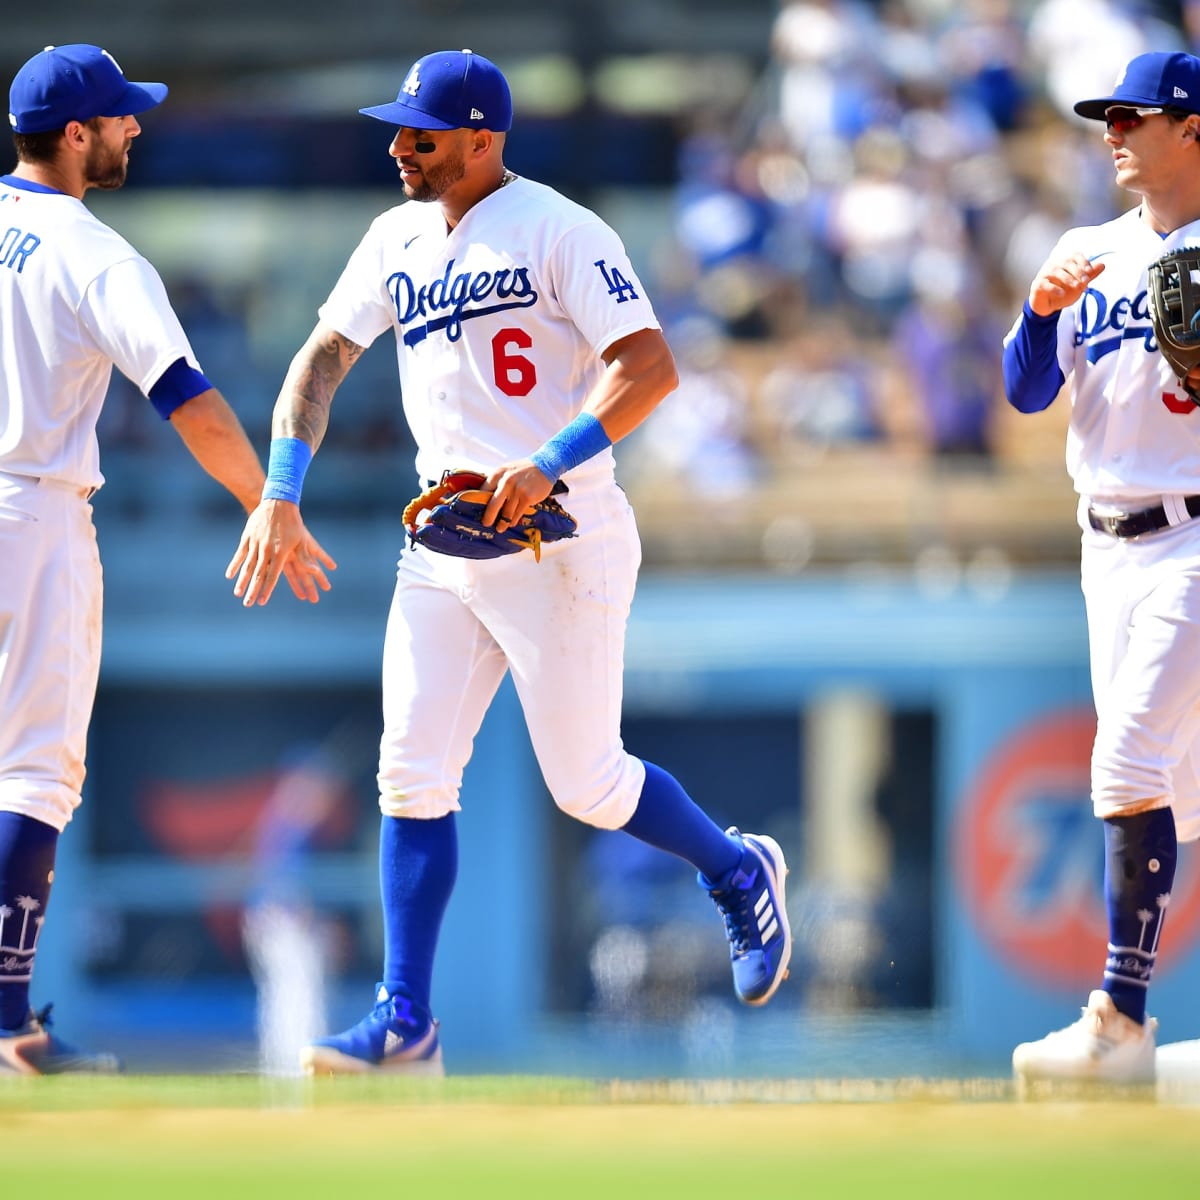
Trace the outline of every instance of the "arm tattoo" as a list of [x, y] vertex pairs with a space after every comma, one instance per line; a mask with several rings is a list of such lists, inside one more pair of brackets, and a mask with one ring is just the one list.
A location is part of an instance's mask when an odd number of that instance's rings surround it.
[[335, 391], [363, 352], [365, 348], [332, 331], [324, 331], [322, 337], [312, 336], [293, 361], [276, 407], [273, 436], [300, 437], [315, 448], [319, 447], [328, 426], [329, 414]]

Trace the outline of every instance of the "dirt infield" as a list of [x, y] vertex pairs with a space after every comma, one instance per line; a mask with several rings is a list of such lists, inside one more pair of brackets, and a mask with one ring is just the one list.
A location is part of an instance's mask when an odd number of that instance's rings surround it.
[[[74, 1197], [347, 1197], [357, 1188], [402, 1200], [449, 1197], [655, 1198], [758, 1194], [761, 1186], [771, 1197], [973, 1197], [1093, 1199], [1135, 1180], [1140, 1194], [1162, 1184], [1183, 1195], [1200, 1187], [1200, 1107], [1156, 1103], [1152, 1095], [1028, 1102], [987, 1096], [1007, 1091], [1005, 1083], [785, 1082], [770, 1084], [616, 1084], [494, 1079], [402, 1087], [390, 1081], [271, 1081], [198, 1077], [192, 1080], [13, 1081], [0, 1088], [0, 1144], [5, 1194]], [[810, 1098], [771, 1099], [776, 1090]], [[815, 1098], [841, 1090], [842, 1098]]]

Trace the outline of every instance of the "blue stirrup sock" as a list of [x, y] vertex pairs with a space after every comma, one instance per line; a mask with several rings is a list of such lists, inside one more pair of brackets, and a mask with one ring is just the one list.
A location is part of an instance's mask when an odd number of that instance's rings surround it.
[[30, 817], [10, 812], [0, 812], [0, 1030], [13, 1030], [25, 1023], [29, 1013], [30, 984], [37, 944], [51, 890], [59, 832], [55, 828]]
[[1104, 821], [1105, 855], [1104, 892], [1108, 915], [1109, 937], [1103, 987], [1111, 996], [1117, 1009], [1140, 1024], [1145, 1022], [1147, 991], [1153, 972], [1176, 869], [1177, 841], [1173, 811], [1167, 808]]
[[380, 874], [384, 943], [383, 982], [389, 993], [402, 992], [427, 1016], [431, 1014], [432, 972], [441, 923], [456, 880], [458, 851], [455, 817], [453, 813], [434, 820], [382, 817], [380, 844]]
[[643, 842], [677, 855], [690, 863], [709, 879], [719, 879], [740, 864], [743, 851], [741, 846], [730, 837], [692, 800], [673, 776], [653, 763], [645, 762], [645, 782], [635, 811], [622, 829]]

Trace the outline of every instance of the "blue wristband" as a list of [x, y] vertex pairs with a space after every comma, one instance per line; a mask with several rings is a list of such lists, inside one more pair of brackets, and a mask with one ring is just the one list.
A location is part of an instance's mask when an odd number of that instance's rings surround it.
[[597, 418], [589, 412], [582, 412], [530, 456], [531, 460], [551, 482], [557, 481], [564, 474], [612, 445], [612, 441]]
[[312, 448], [303, 439], [292, 437], [276, 437], [271, 440], [266, 482], [262, 492], [262, 499], [282, 499], [299, 505], [304, 477], [313, 456]]

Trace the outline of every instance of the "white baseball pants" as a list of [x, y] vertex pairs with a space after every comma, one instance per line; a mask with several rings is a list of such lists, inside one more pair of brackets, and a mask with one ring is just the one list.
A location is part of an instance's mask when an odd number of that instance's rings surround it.
[[1088, 618], [1092, 682], [1098, 723], [1092, 758], [1092, 797], [1096, 816], [1103, 818], [1172, 806], [1180, 840], [1200, 838], [1200, 521], [1190, 521], [1151, 535], [1123, 540], [1087, 528], [1083, 535], [1082, 582]]
[[511, 672], [543, 778], [556, 804], [567, 814], [594, 826], [612, 829], [625, 825], [636, 807], [644, 781], [644, 764], [624, 751], [620, 733], [626, 628], [641, 556], [635, 520], [623, 490], [611, 482], [562, 499], [579, 524], [578, 537], [543, 546], [540, 564], [529, 551], [484, 562], [453, 558], [420, 548], [406, 548], [400, 558], [383, 655], [383, 730], [378, 777], [382, 813], [397, 817], [436, 818], [458, 809], [462, 777], [476, 735], [506, 671]]
[[87, 737], [97, 686], [101, 651], [102, 575], [90, 503], [77, 489], [0, 472], [0, 809], [32, 817], [63, 831], [81, 801]]

